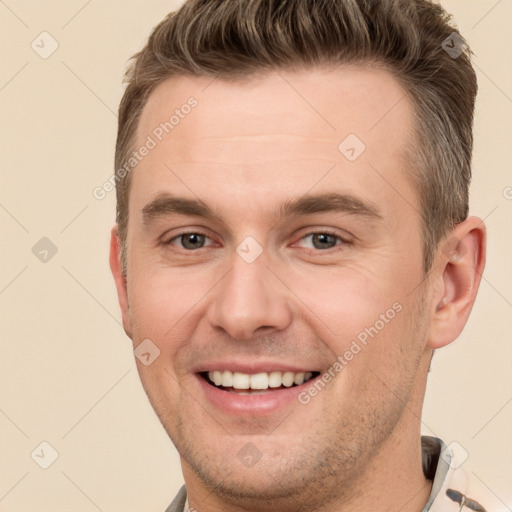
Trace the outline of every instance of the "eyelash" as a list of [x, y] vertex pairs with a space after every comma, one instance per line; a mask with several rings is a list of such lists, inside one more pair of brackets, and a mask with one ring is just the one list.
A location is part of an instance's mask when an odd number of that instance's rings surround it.
[[[333, 247], [324, 250], [320, 249], [310, 248], [305, 249], [316, 252], [327, 252], [335, 249], [340, 246], [346, 245], [350, 245], [351, 241], [341, 236], [337, 233], [331, 230], [327, 229], [323, 229], [321, 230], [313, 231], [308, 233], [299, 239], [301, 240], [313, 236], [316, 234], [322, 234], [326, 235], [331, 236], [340, 241], [342, 243], [337, 244]], [[172, 245], [172, 241], [179, 239], [184, 236], [194, 234], [203, 236], [208, 239], [211, 239], [207, 234], [199, 230], [188, 231], [177, 234], [167, 241], [163, 242], [163, 245], [166, 246]], [[188, 252], [195, 252], [208, 247], [201, 247], [195, 250], [191, 249], [179, 248], [181, 250]]]

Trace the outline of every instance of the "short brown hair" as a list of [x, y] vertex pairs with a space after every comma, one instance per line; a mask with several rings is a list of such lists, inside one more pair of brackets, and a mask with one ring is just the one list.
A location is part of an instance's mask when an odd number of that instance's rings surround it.
[[[346, 63], [371, 63], [385, 67], [399, 80], [415, 106], [416, 128], [414, 147], [410, 147], [411, 175], [419, 197], [422, 218], [423, 262], [426, 273], [431, 267], [439, 241], [458, 223], [467, 218], [473, 137], [472, 130], [477, 83], [469, 51], [445, 10], [431, 0], [187, 0], [179, 10], [171, 13], [154, 28], [145, 47], [133, 57], [125, 77], [127, 87], [120, 104], [114, 169], [122, 169], [134, 148], [140, 116], [148, 97], [158, 84], [173, 75], [209, 76], [235, 80], [271, 70]], [[123, 179], [116, 179], [117, 221], [122, 248], [123, 267], [126, 273], [126, 236], [128, 220], [128, 199], [131, 173], [124, 172]]]

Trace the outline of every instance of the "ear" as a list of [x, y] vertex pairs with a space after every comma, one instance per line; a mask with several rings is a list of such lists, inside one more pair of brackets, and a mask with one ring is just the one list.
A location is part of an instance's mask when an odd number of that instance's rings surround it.
[[132, 338], [132, 333], [127, 290], [127, 282], [126, 277], [123, 273], [121, 258], [121, 242], [119, 236], [117, 224], [111, 231], [110, 254], [110, 266], [115, 282], [117, 290], [118, 298], [122, 314], [123, 327], [128, 337]]
[[475, 301], [485, 264], [486, 240], [486, 229], [483, 221], [475, 217], [470, 217], [464, 221], [458, 224], [440, 244], [438, 249], [436, 270], [434, 274], [433, 298], [428, 346], [433, 349], [440, 348], [454, 341], [461, 333], [466, 323]]

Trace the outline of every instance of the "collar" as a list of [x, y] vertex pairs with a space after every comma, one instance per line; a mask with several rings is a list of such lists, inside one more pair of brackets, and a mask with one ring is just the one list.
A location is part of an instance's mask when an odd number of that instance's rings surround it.
[[423, 470], [426, 477], [433, 481], [431, 493], [422, 512], [458, 512], [465, 511], [486, 512], [485, 508], [476, 500], [468, 496], [469, 483], [467, 474], [461, 467], [465, 460], [457, 455], [458, 443], [452, 443], [448, 446], [439, 438], [427, 436], [422, 436]]

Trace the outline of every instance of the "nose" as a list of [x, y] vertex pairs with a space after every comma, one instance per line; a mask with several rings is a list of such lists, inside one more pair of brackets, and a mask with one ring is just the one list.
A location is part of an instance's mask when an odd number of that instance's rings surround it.
[[289, 326], [292, 318], [291, 301], [287, 288], [269, 267], [267, 258], [263, 254], [252, 263], [248, 263], [236, 253], [234, 253], [231, 268], [215, 288], [206, 314], [212, 328], [222, 329], [233, 339], [241, 341], [247, 341], [266, 333], [283, 330]]

